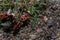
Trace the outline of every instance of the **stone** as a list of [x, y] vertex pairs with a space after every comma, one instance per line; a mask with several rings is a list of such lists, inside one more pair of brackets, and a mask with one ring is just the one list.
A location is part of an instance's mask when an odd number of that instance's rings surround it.
[[32, 34], [30, 36], [31, 39], [35, 39], [36, 37], [36, 35]]

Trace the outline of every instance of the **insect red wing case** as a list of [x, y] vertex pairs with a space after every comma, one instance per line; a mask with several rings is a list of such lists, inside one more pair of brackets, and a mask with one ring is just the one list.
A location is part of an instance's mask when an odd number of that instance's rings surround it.
[[19, 24], [22, 22], [27, 20], [28, 18], [29, 20], [29, 15], [25, 13], [21, 15], [20, 19], [17, 23], [17, 24], [14, 25], [13, 30], [17, 30], [15, 29], [18, 28]]
[[0, 13], [0, 19], [3, 19], [7, 17], [7, 12], [4, 12]]

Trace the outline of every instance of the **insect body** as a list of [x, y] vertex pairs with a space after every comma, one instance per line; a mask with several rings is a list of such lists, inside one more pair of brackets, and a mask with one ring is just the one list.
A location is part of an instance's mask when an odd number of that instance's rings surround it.
[[[18, 21], [16, 22], [15, 18], [16, 19], [14, 16], [15, 15], [9, 15], [6, 13], [4, 13], [0, 14], [0, 18], [3, 20], [6, 20], [6, 22], [9, 21], [10, 23], [9, 27], [5, 28], [4, 31], [5, 32], [10, 33], [12, 30], [14, 35], [15, 34], [18, 33], [20, 29], [24, 24], [24, 22], [25, 24], [28, 19], [29, 19], [30, 15], [28, 13], [24, 12], [23, 12], [21, 16], [20, 16]], [[1, 16], [2, 15], [4, 16]]]

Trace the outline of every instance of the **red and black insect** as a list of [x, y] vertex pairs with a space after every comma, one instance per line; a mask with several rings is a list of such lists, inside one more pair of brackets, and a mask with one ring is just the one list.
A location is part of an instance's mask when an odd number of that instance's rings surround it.
[[0, 14], [0, 15], [4, 15], [0, 17], [1, 19], [7, 21], [5, 22], [9, 21], [11, 23], [10, 26], [4, 29], [4, 32], [9, 33], [12, 31], [13, 31], [13, 35], [15, 35], [19, 32], [20, 28], [26, 25], [28, 20], [29, 20], [30, 16], [31, 15], [27, 12], [23, 12], [21, 16], [19, 18], [18, 22], [16, 22], [16, 18], [12, 15], [7, 15], [9, 14], [5, 13]]
[[[22, 26], [23, 28], [26, 24], [27, 26], [30, 16], [31, 15], [26, 12], [22, 12], [24, 13], [21, 15], [19, 20], [15, 26], [14, 24], [13, 30], [14, 30], [13, 34], [16, 35], [16, 32], [17, 34]], [[18, 27], [19, 25], [20, 27]]]

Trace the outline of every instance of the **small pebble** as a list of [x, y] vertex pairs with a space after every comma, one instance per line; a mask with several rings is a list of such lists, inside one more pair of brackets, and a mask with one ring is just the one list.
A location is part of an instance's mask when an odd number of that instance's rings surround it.
[[32, 34], [30, 35], [31, 39], [35, 39], [36, 37], [36, 35]]

